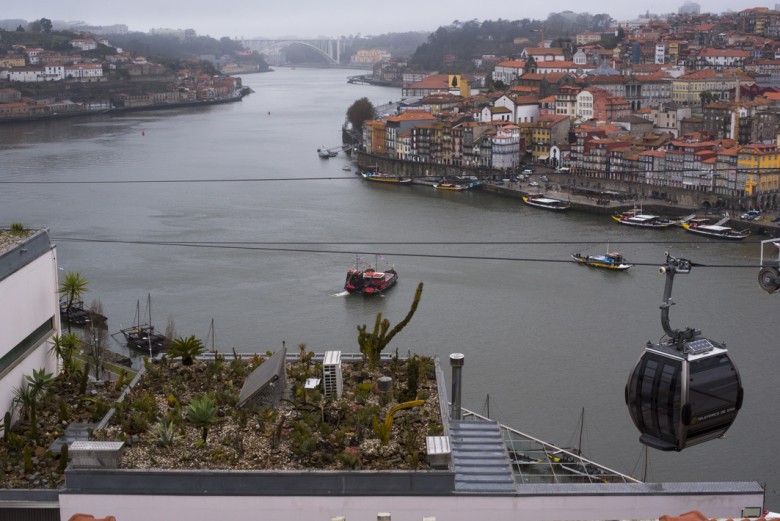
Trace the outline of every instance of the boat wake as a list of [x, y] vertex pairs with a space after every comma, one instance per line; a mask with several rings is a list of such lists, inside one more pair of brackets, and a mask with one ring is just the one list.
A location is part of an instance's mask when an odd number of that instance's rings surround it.
[[343, 297], [349, 295], [349, 292], [345, 290], [345, 291], [340, 292], [333, 295], [333, 296], [338, 297]]

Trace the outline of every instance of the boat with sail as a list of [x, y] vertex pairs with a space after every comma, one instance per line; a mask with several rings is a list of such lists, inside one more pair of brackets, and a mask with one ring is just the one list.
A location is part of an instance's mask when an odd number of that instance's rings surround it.
[[628, 262], [622, 254], [618, 252], [608, 252], [603, 255], [586, 255], [578, 252], [570, 255], [579, 264], [597, 268], [618, 271], [626, 271], [634, 265]]
[[[398, 275], [396, 271], [392, 266], [383, 271], [377, 271], [376, 267], [377, 263], [373, 265], [367, 264], [360, 256], [356, 256], [355, 264], [353, 268], [348, 269], [344, 287], [345, 291], [349, 293], [360, 293], [366, 296], [373, 296], [380, 295], [394, 286], [398, 280]], [[361, 265], [368, 266], [362, 269]], [[377, 254], [377, 261], [379, 257]]]
[[736, 230], [725, 225], [729, 218], [725, 217], [714, 224], [709, 224], [709, 220], [705, 218], [688, 218], [679, 224], [687, 231], [696, 234], [723, 240], [740, 240], [744, 239], [750, 235], [750, 230]]
[[412, 179], [396, 175], [379, 172], [363, 172], [361, 175], [367, 180], [375, 182], [391, 183], [406, 184], [410, 184], [412, 181]]
[[521, 198], [527, 205], [554, 211], [563, 211], [568, 210], [571, 206], [569, 202], [544, 196], [545, 195], [526, 195]]
[[148, 321], [141, 323], [140, 301], [137, 302], [136, 312], [133, 326], [119, 330], [119, 332], [124, 338], [127, 347], [152, 354], [155, 354], [168, 347], [169, 339], [163, 334], [157, 332], [151, 322], [151, 301], [149, 295], [147, 301], [147, 311]]

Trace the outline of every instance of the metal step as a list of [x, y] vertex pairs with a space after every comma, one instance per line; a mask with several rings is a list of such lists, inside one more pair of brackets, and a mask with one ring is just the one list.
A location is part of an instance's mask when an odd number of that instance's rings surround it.
[[459, 492], [472, 493], [515, 493], [514, 475], [498, 423], [490, 421], [474, 421], [452, 420], [449, 427], [450, 442], [453, 466], [455, 470], [455, 490]]

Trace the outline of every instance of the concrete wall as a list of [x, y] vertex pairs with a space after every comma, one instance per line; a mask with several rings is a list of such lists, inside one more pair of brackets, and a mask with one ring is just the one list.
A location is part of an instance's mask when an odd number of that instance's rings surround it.
[[[535, 493], [531, 486], [526, 493], [516, 496], [361, 496], [336, 497], [296, 495], [284, 496], [212, 496], [197, 494], [172, 496], [156, 495], [97, 495], [64, 493], [60, 495], [61, 521], [67, 521], [75, 512], [87, 513], [99, 517], [113, 515], [120, 521], [204, 521], [223, 520], [326, 521], [342, 516], [348, 521], [373, 521], [379, 512], [390, 512], [392, 521], [420, 521], [426, 517], [433, 517], [440, 521], [516, 521], [546, 521], [628, 519], [654, 520], [665, 514], [677, 515], [698, 509], [708, 518], [742, 518], [742, 508], [763, 506], [763, 492], [756, 483], [742, 494], [723, 493], [724, 487], [716, 485], [710, 492], [700, 494], [665, 492], [663, 484], [641, 485], [645, 494], [599, 492], [599, 486], [591, 486], [591, 494], [553, 494]], [[647, 493], [651, 487], [656, 487], [657, 493]]]
[[0, 358], [6, 356], [37, 329], [50, 320], [53, 327], [44, 337], [21, 353], [14, 353], [12, 362], [4, 369], [0, 368], [0, 415], [11, 409], [14, 389], [21, 384], [25, 375], [32, 374], [33, 369], [43, 368], [52, 373], [56, 371], [56, 360], [48, 355], [49, 344], [47, 340], [59, 329], [59, 318], [56, 249], [50, 246], [47, 232], [40, 233], [21, 244], [0, 258], [0, 308]]

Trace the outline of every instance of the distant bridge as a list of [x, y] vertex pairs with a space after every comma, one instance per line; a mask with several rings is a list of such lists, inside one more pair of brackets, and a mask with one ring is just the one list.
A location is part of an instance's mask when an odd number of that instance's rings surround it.
[[242, 40], [241, 43], [247, 48], [262, 54], [294, 44], [300, 44], [309, 47], [326, 59], [329, 64], [338, 64], [340, 61], [341, 53], [345, 50], [348, 40], [344, 39], [289, 39], [261, 40], [257, 40]]

